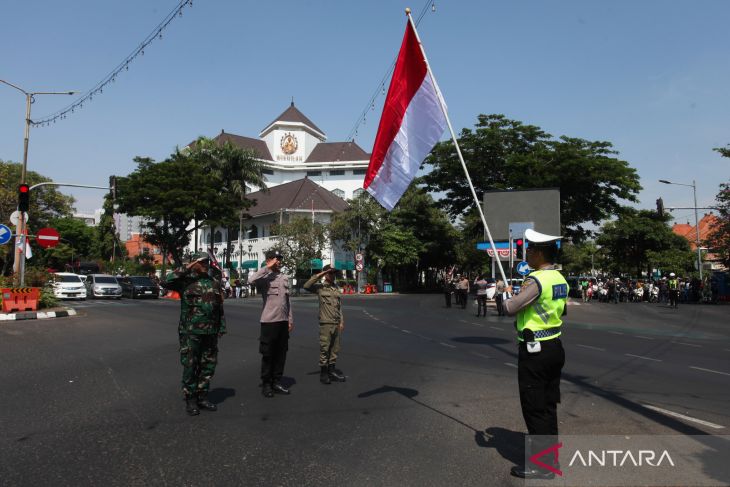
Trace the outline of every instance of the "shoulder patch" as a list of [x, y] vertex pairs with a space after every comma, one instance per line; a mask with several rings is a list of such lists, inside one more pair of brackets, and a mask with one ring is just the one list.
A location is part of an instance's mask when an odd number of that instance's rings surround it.
[[566, 299], [568, 295], [568, 288], [567, 284], [557, 284], [552, 286], [552, 300], [561, 299]]

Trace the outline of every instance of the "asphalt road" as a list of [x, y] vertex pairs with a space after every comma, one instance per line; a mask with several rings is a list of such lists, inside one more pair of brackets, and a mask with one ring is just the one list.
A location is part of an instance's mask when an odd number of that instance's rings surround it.
[[[444, 308], [440, 295], [346, 296], [346, 327], [339, 367], [349, 376], [346, 383], [325, 386], [318, 383], [316, 301], [310, 297], [294, 299], [296, 328], [291, 339], [286, 371], [293, 395], [264, 399], [258, 387], [258, 298], [226, 301], [229, 333], [220, 341], [219, 363], [210, 396], [220, 411], [187, 417], [179, 389], [180, 372], [176, 326], [179, 303], [166, 301], [106, 301], [78, 303], [79, 317], [0, 323], [0, 477], [2, 485], [321, 485], [386, 486], [523, 485], [509, 476], [509, 467], [521, 461], [524, 429], [516, 387], [516, 350], [511, 318], [477, 318], [471, 303], [466, 310]], [[563, 336], [567, 357], [559, 411], [561, 434], [727, 434], [730, 427], [730, 307], [682, 305], [678, 311], [654, 304], [587, 304], [570, 305]]]

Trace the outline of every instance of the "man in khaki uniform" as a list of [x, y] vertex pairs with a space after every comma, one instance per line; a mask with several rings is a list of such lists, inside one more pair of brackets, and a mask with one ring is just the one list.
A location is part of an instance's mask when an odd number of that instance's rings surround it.
[[[320, 370], [320, 383], [329, 384], [333, 381], [343, 383], [346, 379], [343, 373], [335, 367], [340, 348], [340, 335], [344, 328], [344, 319], [341, 306], [341, 293], [335, 282], [337, 271], [329, 265], [325, 265], [322, 271], [311, 278], [303, 285], [304, 289], [318, 294], [319, 298], [320, 346], [320, 356], [319, 360]], [[326, 278], [323, 283], [318, 282], [322, 277]]]

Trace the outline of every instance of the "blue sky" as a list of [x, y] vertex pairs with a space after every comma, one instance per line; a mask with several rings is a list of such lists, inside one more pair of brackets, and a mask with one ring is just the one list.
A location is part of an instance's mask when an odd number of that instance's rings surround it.
[[[662, 196], [666, 206], [692, 206], [692, 189], [658, 184], [658, 178], [688, 183], [697, 179], [699, 206], [712, 205], [719, 183], [730, 179], [730, 162], [711, 150], [730, 143], [730, 64], [729, 1], [619, 1], [479, 1], [435, 1], [436, 13], [429, 11], [418, 28], [456, 130], [473, 125], [479, 113], [496, 113], [539, 126], [551, 134], [610, 141], [642, 177], [641, 207], [653, 208], [656, 197]], [[134, 169], [133, 156], [148, 156], [160, 160], [200, 135], [215, 136], [220, 130], [254, 137], [294, 99], [298, 108], [326, 132], [331, 142], [345, 139], [397, 53], [405, 24], [403, 9], [409, 5], [417, 14], [425, 0], [311, 1], [272, 1], [196, 0], [128, 70], [84, 108], [54, 125], [32, 129], [28, 167], [57, 181], [104, 186], [110, 174], [126, 175]], [[5, 0], [0, 18], [0, 77], [32, 91], [88, 90], [124, 58], [178, 2], [174, 0], [91, 1]], [[25, 104], [22, 94], [0, 84], [0, 159], [21, 161]], [[66, 96], [39, 96], [33, 107], [33, 120], [52, 113], [73, 100]], [[356, 141], [370, 152], [383, 97], [379, 97]], [[76, 197], [78, 210], [90, 211], [101, 206], [102, 191], [65, 189]], [[693, 220], [692, 211], [675, 211], [678, 222]]]

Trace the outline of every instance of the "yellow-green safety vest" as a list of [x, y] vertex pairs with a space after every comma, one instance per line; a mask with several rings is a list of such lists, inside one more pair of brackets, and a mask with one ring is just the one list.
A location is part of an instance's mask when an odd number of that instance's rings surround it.
[[678, 285], [678, 280], [676, 279], [670, 279], [668, 282], [668, 286], [670, 290], [678, 290], [679, 286]]
[[567, 282], [559, 271], [546, 269], [534, 271], [528, 277], [534, 279], [539, 287], [540, 295], [529, 306], [518, 312], [516, 325], [518, 333], [518, 340], [523, 341], [522, 334], [525, 329], [532, 330], [537, 341], [549, 340], [560, 336], [561, 319], [567, 302], [569, 287]]

